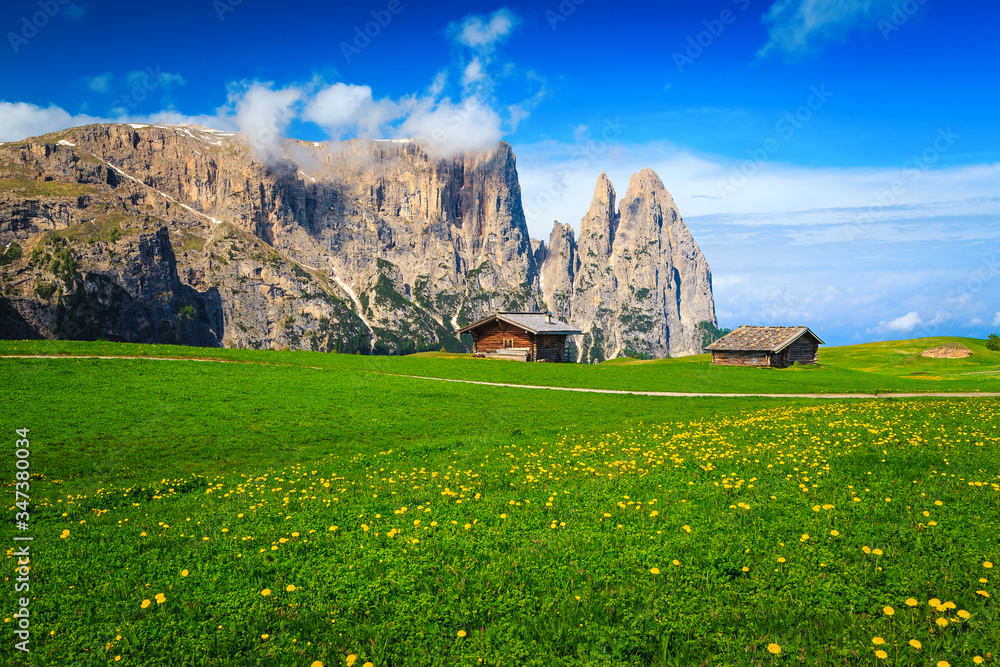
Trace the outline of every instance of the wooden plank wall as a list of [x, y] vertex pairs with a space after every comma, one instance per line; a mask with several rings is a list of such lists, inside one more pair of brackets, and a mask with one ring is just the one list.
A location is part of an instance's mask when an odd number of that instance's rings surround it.
[[713, 351], [713, 365], [743, 366], [754, 367], [766, 367], [772, 364], [770, 353], [764, 352], [717, 351]]
[[566, 335], [541, 335], [535, 337], [535, 344], [533, 348], [533, 361], [545, 360], [558, 363], [563, 361], [563, 352], [565, 345]]
[[528, 348], [532, 347], [532, 337], [530, 333], [502, 322], [496, 321], [480, 327], [472, 332], [476, 352], [491, 353], [504, 348], [504, 339], [513, 340], [513, 344], [507, 347]]
[[795, 362], [803, 364], [813, 364], [817, 363], [818, 357], [818, 345], [806, 335], [797, 340], [784, 351], [785, 357], [784, 361], [789, 365]]

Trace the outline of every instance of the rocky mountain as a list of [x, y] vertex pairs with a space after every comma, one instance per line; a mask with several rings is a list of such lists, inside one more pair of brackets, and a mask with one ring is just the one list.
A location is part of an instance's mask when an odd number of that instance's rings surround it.
[[[609, 183], [610, 205], [594, 202], [578, 247], [570, 227], [558, 224], [547, 245], [528, 238], [514, 156], [506, 142], [487, 153], [465, 154], [446, 160], [432, 159], [421, 145], [409, 141], [287, 142], [285, 158], [272, 165], [257, 159], [249, 145], [235, 135], [197, 126], [139, 125], [91, 125], [0, 146], [0, 312], [0, 338], [50, 337], [355, 352], [400, 353], [423, 349], [464, 349], [454, 330], [493, 311], [551, 308], [587, 330], [583, 343], [588, 360], [632, 349], [655, 356], [685, 351], [699, 318], [714, 321], [707, 266], [662, 185], [636, 187], [635, 211], [623, 209], [620, 225]], [[706, 284], [709, 310], [680, 301], [692, 295], [704, 296]], [[617, 280], [641, 290], [649, 283], [652, 296], [618, 291]], [[658, 247], [640, 248], [642, 234], [654, 234]], [[608, 232], [606, 241], [584, 241], [584, 234]], [[688, 277], [688, 271], [704, 266], [705, 276]], [[667, 308], [666, 298], [678, 297], [674, 308]]]
[[543, 298], [553, 311], [585, 332], [578, 344], [580, 358], [601, 360], [625, 354], [658, 357], [701, 353], [701, 338], [696, 326], [701, 321], [716, 323], [710, 268], [660, 178], [650, 168], [633, 175], [623, 199], [616, 210], [616, 192], [606, 174], [599, 176], [590, 209], [581, 221], [579, 241], [574, 240], [572, 227], [556, 222], [547, 248], [540, 247], [535, 253], [544, 257], [541, 267]]

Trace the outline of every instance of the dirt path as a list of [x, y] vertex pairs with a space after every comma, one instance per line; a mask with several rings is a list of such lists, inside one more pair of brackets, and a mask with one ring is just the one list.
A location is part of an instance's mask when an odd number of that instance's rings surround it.
[[[527, 385], [443, 378], [391, 373], [381, 373], [388, 376], [443, 382], [450, 382], [522, 389], [542, 389], [546, 390], [591, 393], [664, 397], [716, 397], [739, 398], [757, 397], [774, 398], [863, 399], [886, 398], [899, 398], [1000, 397], [1000, 392], [942, 392], [873, 394], [867, 393], [723, 393], [701, 392], [667, 392], [632, 390], [623, 390]], [[303, 368], [318, 370], [330, 370], [319, 367], [240, 360], [232, 360], [205, 358], [185, 358], [134, 356], [64, 355], [0, 355], [0, 359], [97, 359], [112, 360], [116, 359], [170, 361], [183, 361], [261, 365], [280, 367]]]
[[512, 384], [406, 375], [397, 376], [418, 379], [526, 389], [539, 389], [591, 393], [635, 395], [663, 397], [730, 397], [805, 398], [840, 399], [849, 398], [907, 398], [930, 397], [1000, 397], [1000, 392], [968, 392], [900, 393], [873, 394], [863, 393], [716, 393], [694, 392], [668, 392], [561, 387]]

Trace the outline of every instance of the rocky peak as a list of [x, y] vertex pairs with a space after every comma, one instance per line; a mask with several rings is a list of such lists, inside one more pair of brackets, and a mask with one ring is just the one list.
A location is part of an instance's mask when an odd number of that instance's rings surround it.
[[554, 257], [554, 238], [567, 238], [565, 231], [557, 222], [542, 270], [544, 295], [547, 303], [555, 302], [556, 285], [571, 284], [570, 298], [557, 304], [569, 313], [569, 322], [585, 332], [579, 350], [580, 360], [600, 360], [624, 354], [657, 357], [698, 353], [697, 324], [704, 320], [716, 323], [710, 271], [701, 252], [679, 214], [675, 202], [657, 174], [649, 168], [632, 175], [627, 190], [616, 212], [614, 188], [604, 172], [598, 179], [591, 208], [581, 221], [575, 273], [564, 268]]
[[559, 318], [564, 320], [570, 318], [573, 285], [578, 259], [573, 227], [556, 221], [542, 260], [541, 269], [540, 286], [544, 300], [549, 310]]
[[581, 261], [587, 262], [589, 258], [608, 258], [611, 254], [618, 225], [618, 219], [615, 208], [616, 202], [616, 192], [606, 173], [602, 172], [597, 181], [592, 201], [589, 210], [581, 222], [580, 229], [579, 243], [581, 255]]

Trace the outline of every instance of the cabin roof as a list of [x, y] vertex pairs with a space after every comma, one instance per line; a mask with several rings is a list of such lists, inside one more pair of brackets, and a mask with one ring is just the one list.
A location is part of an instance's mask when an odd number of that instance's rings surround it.
[[546, 313], [534, 312], [498, 312], [459, 329], [457, 333], [467, 333], [491, 322], [497, 320], [513, 325], [534, 334], [581, 334], [581, 331], [562, 321], [552, 318], [551, 324], [547, 320]]
[[824, 343], [806, 326], [790, 327], [741, 326], [729, 334], [711, 344], [704, 349], [715, 351], [761, 351], [777, 353], [787, 347], [807, 333], [820, 344]]

